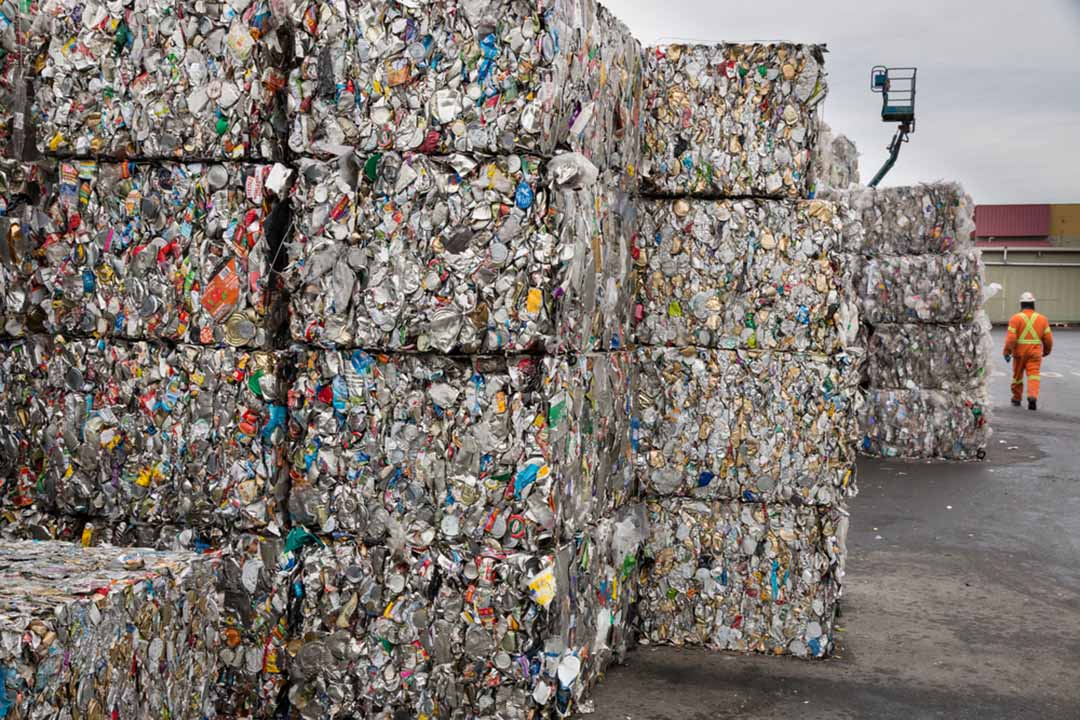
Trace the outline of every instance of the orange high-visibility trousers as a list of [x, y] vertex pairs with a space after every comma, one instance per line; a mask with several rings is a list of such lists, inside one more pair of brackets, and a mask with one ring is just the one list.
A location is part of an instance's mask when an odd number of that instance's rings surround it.
[[1040, 373], [1043, 354], [1041, 345], [1017, 345], [1013, 357], [1012, 399], [1019, 402], [1023, 395], [1024, 375], [1027, 374], [1028, 398], [1037, 400], [1039, 395], [1041, 378]]

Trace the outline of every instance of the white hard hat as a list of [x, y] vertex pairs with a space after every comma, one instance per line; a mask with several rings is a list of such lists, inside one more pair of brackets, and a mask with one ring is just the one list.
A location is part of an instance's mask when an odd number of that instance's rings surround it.
[[1020, 303], [1035, 303], [1036, 299], [1032, 292], [1024, 292], [1020, 297]]

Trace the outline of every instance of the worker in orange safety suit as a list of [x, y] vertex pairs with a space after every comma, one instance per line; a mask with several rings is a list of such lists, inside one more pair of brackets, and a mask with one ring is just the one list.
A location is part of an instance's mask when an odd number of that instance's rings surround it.
[[1031, 292], [1025, 292], [1020, 297], [1021, 311], [1010, 318], [1004, 350], [1004, 356], [1007, 362], [1011, 360], [1013, 364], [1012, 387], [1012, 405], [1020, 406], [1023, 393], [1024, 374], [1027, 373], [1028, 391], [1028, 410], [1036, 410], [1041, 381], [1040, 372], [1042, 359], [1050, 355], [1053, 344], [1053, 337], [1046, 317], [1035, 312], [1035, 297]]

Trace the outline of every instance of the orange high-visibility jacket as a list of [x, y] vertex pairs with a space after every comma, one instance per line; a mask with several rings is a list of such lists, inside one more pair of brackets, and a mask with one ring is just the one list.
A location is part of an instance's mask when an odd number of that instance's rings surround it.
[[1043, 357], [1049, 356], [1052, 350], [1053, 338], [1047, 318], [1031, 309], [1026, 309], [1014, 315], [1010, 320], [1005, 343], [1005, 355], [1018, 355], [1018, 350], [1025, 354], [1034, 346], [1038, 346]]

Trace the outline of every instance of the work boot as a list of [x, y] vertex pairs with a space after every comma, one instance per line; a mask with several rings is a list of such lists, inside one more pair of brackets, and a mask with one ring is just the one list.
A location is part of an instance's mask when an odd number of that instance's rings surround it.
[[1037, 411], [1037, 400], [1033, 398], [1028, 398], [1028, 409], [1032, 411]]
[[1014, 399], [1010, 401], [1012, 405], [1017, 407], [1021, 406], [1021, 401], [1018, 399]]

